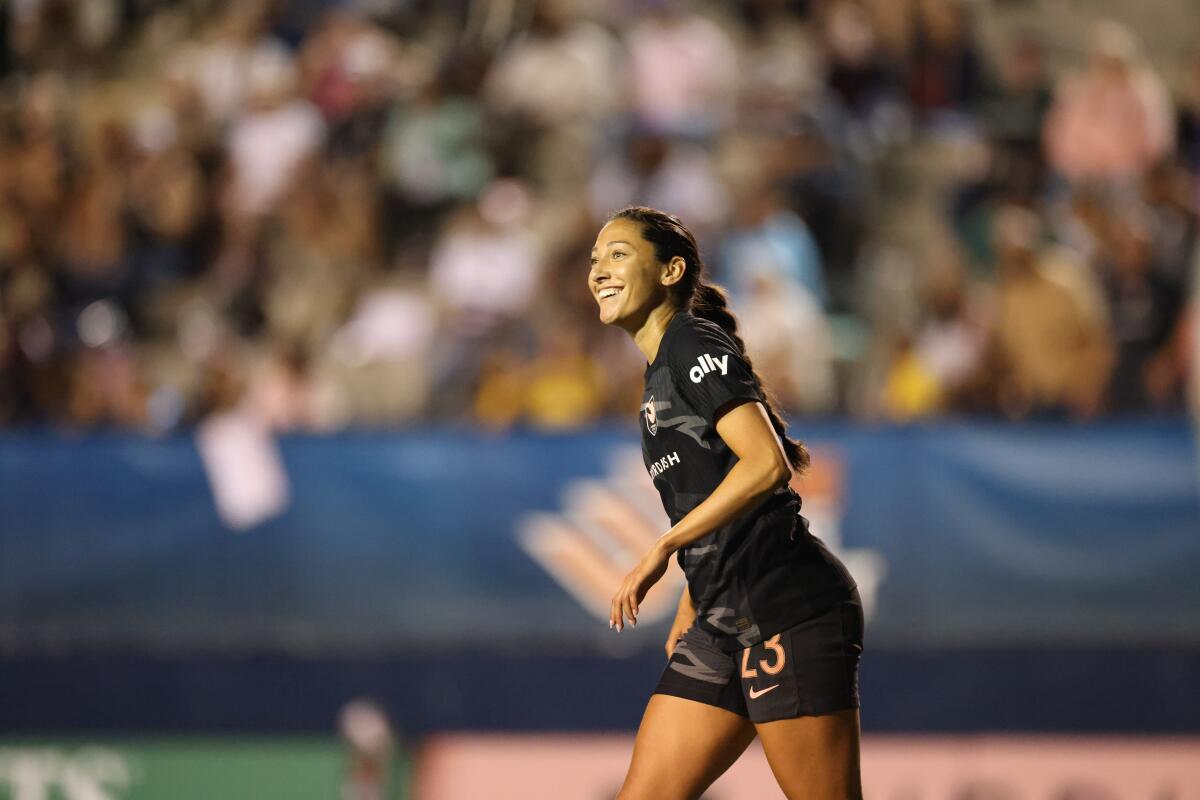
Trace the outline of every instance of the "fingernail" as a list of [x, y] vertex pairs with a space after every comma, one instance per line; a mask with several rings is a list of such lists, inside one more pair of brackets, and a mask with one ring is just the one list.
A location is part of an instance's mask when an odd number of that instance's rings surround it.
[[609, 623], [609, 627], [611, 630], [614, 626], [612, 621], [610, 619]]

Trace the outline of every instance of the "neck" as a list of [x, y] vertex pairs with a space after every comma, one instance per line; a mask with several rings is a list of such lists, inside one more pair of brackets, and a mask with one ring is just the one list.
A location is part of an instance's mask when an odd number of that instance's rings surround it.
[[671, 320], [678, 311], [669, 304], [664, 303], [651, 311], [641, 325], [635, 330], [630, 331], [636, 345], [644, 355], [648, 363], [653, 362], [657, 354], [662, 339], [666, 329]]

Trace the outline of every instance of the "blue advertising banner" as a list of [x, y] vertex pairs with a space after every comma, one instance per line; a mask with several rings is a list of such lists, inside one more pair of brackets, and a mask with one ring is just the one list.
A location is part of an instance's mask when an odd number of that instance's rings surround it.
[[[355, 652], [450, 645], [603, 649], [605, 653], [661, 645], [661, 625], [616, 638], [605, 625], [608, 592], [665, 523], [631, 431], [620, 428], [557, 436], [449, 431], [350, 434], [212, 445], [202, 439], [7, 433], [0, 436], [0, 649], [11, 654], [111, 645], [208, 652], [273, 649], [306, 653]], [[1136, 422], [1085, 427], [960, 425], [867, 429], [838, 425], [800, 426], [816, 457], [813, 471], [798, 483], [815, 532], [844, 556], [869, 605], [871, 643], [894, 648], [1054, 645], [1195, 645], [1200, 643], [1200, 498], [1195, 442], [1184, 422]], [[673, 570], [647, 610], [648, 618], [665, 619], [683, 584]]]

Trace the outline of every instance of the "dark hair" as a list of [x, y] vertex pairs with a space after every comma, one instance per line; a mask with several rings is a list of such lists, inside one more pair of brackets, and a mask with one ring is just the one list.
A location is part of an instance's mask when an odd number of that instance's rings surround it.
[[738, 331], [737, 319], [728, 306], [726, 293], [720, 286], [706, 282], [704, 265], [694, 236], [676, 216], [653, 208], [641, 206], [631, 206], [615, 212], [609, 220], [624, 219], [638, 222], [643, 237], [654, 246], [656, 258], [663, 264], [678, 256], [685, 261], [686, 267], [682, 279], [669, 287], [670, 298], [677, 309], [690, 311], [693, 315], [717, 324], [734, 342], [742, 354], [764, 396], [764, 406], [772, 425], [782, 442], [787, 459], [797, 472], [803, 472], [810, 464], [810, 454], [803, 444], [787, 435], [787, 425], [780, 416], [760, 377], [754, 369]]

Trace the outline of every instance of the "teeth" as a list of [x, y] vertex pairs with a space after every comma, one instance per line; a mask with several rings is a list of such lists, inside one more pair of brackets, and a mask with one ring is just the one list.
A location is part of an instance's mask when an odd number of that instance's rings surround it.
[[620, 290], [616, 288], [609, 288], [601, 291], [598, 295], [600, 299], [605, 299], [609, 297], [615, 296]]

